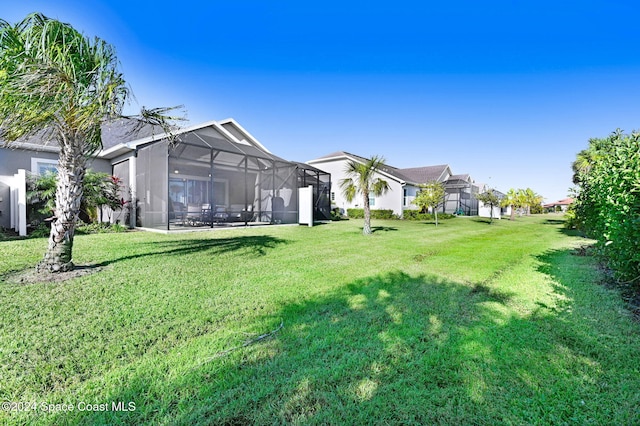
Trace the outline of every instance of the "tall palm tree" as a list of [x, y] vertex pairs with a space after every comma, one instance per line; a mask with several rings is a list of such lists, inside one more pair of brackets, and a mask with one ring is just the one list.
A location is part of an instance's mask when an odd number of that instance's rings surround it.
[[522, 190], [522, 200], [523, 204], [526, 209], [526, 214], [529, 215], [531, 214], [531, 206], [537, 205], [541, 204], [543, 200], [542, 196], [534, 192], [531, 188], [526, 188], [528, 189]]
[[370, 196], [380, 196], [386, 193], [389, 189], [388, 183], [384, 180], [378, 177], [378, 173], [385, 165], [385, 161], [383, 157], [379, 156], [374, 156], [363, 163], [355, 160], [350, 160], [347, 164], [345, 171], [348, 177], [340, 181], [341, 188], [346, 199], [350, 202], [354, 200], [357, 194], [361, 194], [363, 198], [364, 212], [364, 220], [363, 235], [370, 235], [372, 232], [371, 227]]
[[[37, 270], [55, 272], [73, 269], [72, 254], [74, 233], [83, 193], [82, 186], [89, 160], [101, 147], [101, 126], [122, 116], [122, 110], [130, 92], [121, 73], [114, 48], [99, 38], [91, 40], [68, 25], [35, 12], [16, 25], [0, 20], [0, 137], [9, 142], [39, 134], [43, 140], [55, 141], [59, 148], [58, 173], [54, 218], [52, 222], [48, 248]], [[143, 110], [142, 116], [150, 122], [169, 129], [162, 110]]]
[[589, 139], [590, 144], [589, 148], [582, 150], [576, 154], [576, 160], [572, 164], [572, 172], [573, 170], [572, 180], [574, 184], [579, 185], [593, 167], [600, 159], [602, 154], [597, 151], [596, 146], [599, 142], [597, 139]]
[[523, 198], [521, 190], [516, 190], [512, 188], [505, 194], [506, 196], [501, 201], [501, 207], [510, 207], [511, 212], [510, 215], [510, 220], [514, 220], [515, 216], [515, 210], [523, 206]]

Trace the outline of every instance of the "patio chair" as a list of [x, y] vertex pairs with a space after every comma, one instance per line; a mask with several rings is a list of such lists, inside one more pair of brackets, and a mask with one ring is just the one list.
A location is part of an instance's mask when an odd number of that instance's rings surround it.
[[225, 222], [229, 219], [229, 214], [227, 212], [226, 206], [222, 205], [219, 205], [215, 207], [215, 211], [213, 212], [212, 221], [216, 223]]
[[197, 204], [188, 204], [184, 221], [186, 225], [195, 226], [200, 225], [202, 221], [202, 206]]
[[212, 215], [211, 204], [206, 203], [201, 205], [201, 216], [200, 221], [205, 224], [211, 224], [212, 222]]

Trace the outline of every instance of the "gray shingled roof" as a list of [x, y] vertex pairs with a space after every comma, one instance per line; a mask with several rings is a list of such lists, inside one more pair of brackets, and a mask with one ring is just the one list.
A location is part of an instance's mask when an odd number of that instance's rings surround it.
[[120, 119], [102, 126], [102, 143], [105, 150], [121, 143], [130, 142], [134, 140], [140, 139], [154, 135], [164, 134], [165, 132], [161, 126], [155, 126], [147, 124], [140, 126], [138, 120], [134, 119]]
[[[427, 166], [423, 167], [407, 168], [400, 169], [387, 164], [380, 170], [400, 180], [413, 184], [422, 184], [434, 181], [442, 181], [443, 175], [446, 170], [449, 166], [445, 164], [446, 165]], [[345, 156], [354, 158], [363, 162], [368, 160], [366, 158], [344, 151], [337, 151], [318, 158], [313, 161]]]
[[448, 180], [452, 181], [457, 180], [462, 180], [466, 182], [468, 182], [470, 176], [468, 175], [470, 174], [459, 174], [457, 175], [451, 175]]
[[[404, 174], [402, 170], [387, 164], [380, 169], [380, 170], [400, 180], [407, 182], [414, 183], [418, 183]], [[353, 157], [360, 161], [364, 162], [368, 161], [368, 159], [357, 155], [346, 152], [341, 151], [329, 155], [328, 157], [341, 155], [345, 155]]]
[[446, 170], [449, 166], [445, 164], [446, 165], [440, 165], [420, 167], [399, 169], [399, 171], [404, 175], [411, 181], [419, 183], [426, 183], [434, 181], [442, 181], [443, 175]]
[[[138, 129], [136, 126], [140, 122], [134, 119], [119, 119], [111, 123], [102, 125], [102, 140], [103, 148], [106, 149], [122, 143], [128, 142], [150, 136], [154, 134], [164, 134], [163, 129], [159, 126], [144, 125]], [[25, 139], [20, 139], [5, 146], [13, 148], [37, 150], [57, 150], [57, 141], [51, 137], [50, 133], [46, 130], [42, 130], [33, 136]], [[0, 145], [5, 145], [4, 141], [0, 140]]]

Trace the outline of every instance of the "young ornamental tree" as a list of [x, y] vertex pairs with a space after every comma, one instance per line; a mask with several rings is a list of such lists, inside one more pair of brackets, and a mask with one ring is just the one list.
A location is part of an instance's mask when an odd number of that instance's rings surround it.
[[482, 202], [486, 206], [490, 207], [490, 224], [493, 220], [493, 211], [495, 207], [500, 205], [500, 199], [495, 193], [493, 189], [489, 189], [489, 190], [483, 193], [476, 195], [476, 199]]
[[[83, 183], [89, 160], [101, 147], [101, 126], [122, 117], [122, 111], [130, 92], [120, 71], [114, 47], [99, 38], [89, 39], [68, 25], [35, 12], [14, 26], [0, 19], [0, 137], [9, 143], [38, 134], [42, 140], [55, 142], [59, 148], [58, 171], [54, 214], [47, 251], [37, 267], [38, 271], [61, 272], [73, 269], [72, 254], [74, 233], [82, 199]], [[169, 118], [163, 115], [168, 109], [147, 110], [143, 109], [140, 122], [159, 125], [170, 132]]]
[[384, 194], [389, 190], [389, 186], [387, 182], [377, 176], [378, 172], [385, 166], [384, 158], [380, 156], [374, 156], [363, 163], [353, 160], [349, 161], [345, 170], [348, 177], [340, 181], [341, 188], [346, 199], [350, 202], [354, 200], [357, 194], [361, 194], [363, 198], [364, 212], [364, 220], [363, 235], [370, 235], [372, 232], [370, 223], [371, 219], [370, 202], [369, 198], [371, 195], [376, 196], [380, 196]]
[[432, 207], [434, 214], [436, 228], [438, 224], [437, 209], [443, 202], [445, 194], [445, 189], [444, 184], [436, 181], [435, 181], [420, 185], [420, 190], [412, 203], [420, 207], [422, 211]]

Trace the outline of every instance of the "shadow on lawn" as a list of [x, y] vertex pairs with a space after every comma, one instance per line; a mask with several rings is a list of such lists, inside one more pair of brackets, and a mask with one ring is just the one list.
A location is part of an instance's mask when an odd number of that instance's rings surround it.
[[282, 244], [288, 244], [287, 240], [275, 237], [264, 235], [259, 236], [236, 236], [228, 238], [186, 239], [173, 239], [165, 241], [158, 241], [132, 244], [131, 249], [134, 253], [102, 262], [95, 266], [104, 266], [121, 261], [145, 257], [172, 255], [178, 256], [191, 254], [205, 252], [214, 256], [230, 252], [243, 251], [248, 255], [253, 256], [262, 256], [266, 254], [267, 250]]
[[371, 227], [372, 233], [379, 232], [384, 232], [395, 231], [399, 230], [395, 227], [379, 226], [373, 226]]
[[[429, 276], [392, 272], [352, 281], [331, 294], [288, 305], [265, 317], [254, 317], [255, 324], [269, 324], [267, 331], [277, 329], [281, 321], [285, 326], [271, 337], [216, 358], [212, 352], [195, 354], [191, 365], [175, 365], [158, 358], [158, 367], [137, 372], [134, 368], [122, 373], [125, 386], [116, 394], [104, 395], [108, 401], [136, 401], [136, 413], [75, 413], [82, 422], [96, 415], [98, 422], [196, 424], [279, 424], [302, 423], [325, 424], [513, 424], [593, 423], [593, 418], [638, 421], [640, 414], [634, 414], [633, 399], [614, 406], [605, 402], [619, 391], [611, 377], [604, 388], [600, 376], [612, 351], [580, 328], [591, 320], [569, 315], [571, 300], [553, 310], [540, 303], [530, 314], [507, 309], [515, 296], [491, 287], [490, 283], [465, 284]], [[559, 281], [558, 287], [572, 285], [555, 272], [559, 257], [567, 253], [560, 251], [542, 255], [540, 271]], [[189, 351], [191, 330], [185, 324], [182, 350]], [[615, 416], [622, 410], [628, 410], [629, 416]], [[238, 346], [238, 342], [229, 342], [228, 347]]]

